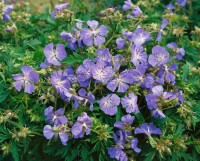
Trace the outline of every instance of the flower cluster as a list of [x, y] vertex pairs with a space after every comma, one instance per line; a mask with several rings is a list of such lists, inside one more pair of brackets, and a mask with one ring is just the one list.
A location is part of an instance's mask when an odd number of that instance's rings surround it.
[[92, 125], [92, 121], [90, 117], [85, 112], [80, 116], [78, 118], [76, 123], [70, 128], [68, 124], [68, 120], [65, 116], [64, 113], [64, 109], [62, 108], [59, 109], [54, 112], [53, 109], [55, 109], [51, 106], [49, 106], [49, 107], [45, 109], [44, 114], [46, 117], [46, 122], [47, 122], [52, 125], [45, 125], [43, 132], [44, 136], [48, 139], [52, 139], [53, 136], [55, 135], [55, 136], [59, 135], [59, 137], [63, 145], [67, 145], [67, 141], [69, 140], [70, 130], [74, 137], [75, 138], [81, 138], [85, 135], [83, 134], [89, 135], [90, 133], [90, 129]]
[[[43, 131], [44, 135], [48, 140], [58, 135], [63, 145], [66, 145], [69, 138], [81, 138], [92, 133], [92, 119], [87, 115], [97, 110], [101, 114], [111, 118], [121, 115], [121, 121], [116, 121], [113, 127], [117, 129], [113, 136], [115, 145], [107, 150], [110, 157], [122, 161], [128, 160], [128, 155], [126, 151], [131, 149], [134, 153], [138, 153], [143, 149], [139, 149], [140, 139], [135, 137], [144, 134], [148, 137], [152, 135], [162, 135], [161, 131], [154, 122], [137, 124], [134, 116], [143, 111], [141, 105], [148, 110], [153, 118], [162, 118], [167, 117], [165, 110], [171, 107], [175, 107], [181, 104], [184, 100], [182, 95], [182, 91], [174, 87], [176, 80], [175, 72], [178, 68], [175, 62], [182, 59], [185, 54], [184, 48], [179, 48], [175, 42], [169, 42], [167, 46], [161, 45], [163, 31], [168, 24], [168, 20], [164, 18], [156, 36], [152, 34], [139, 25], [133, 32], [129, 31], [123, 31], [116, 38], [115, 51], [105, 45], [108, 28], [104, 25], [99, 25], [99, 21], [93, 20], [87, 21], [86, 23], [78, 22], [72, 33], [63, 31], [60, 35], [61, 39], [65, 40], [67, 44], [57, 44], [55, 50], [53, 42], [48, 44], [44, 47], [45, 60], [40, 66], [45, 72], [45, 79], [50, 88], [59, 99], [63, 101], [67, 108], [60, 108], [56, 110], [51, 106], [45, 109], [44, 113], [49, 124], [45, 126]], [[13, 85], [20, 92], [23, 86], [25, 93], [33, 94], [34, 88], [33, 84], [39, 82], [39, 76], [30, 66], [23, 66], [21, 69], [23, 74], [19, 74], [13, 75], [14, 82]], [[81, 64], [74, 66], [65, 66], [62, 62], [67, 56], [66, 47], [73, 52], [80, 48], [80, 52], [85, 49], [93, 48], [95, 57], [89, 56]], [[126, 0], [123, 8], [125, 11], [131, 9], [132, 11], [128, 18], [134, 18], [139, 16], [142, 12], [139, 7], [135, 7], [130, 0]], [[66, 117], [69, 109], [82, 112], [81, 116], [76, 115], [78, 119], [73, 123], [75, 118]], [[55, 7], [52, 17], [61, 12], [66, 8], [68, 4], [62, 4]], [[156, 44], [149, 48], [154, 39]], [[56, 107], [58, 102], [55, 102]]]

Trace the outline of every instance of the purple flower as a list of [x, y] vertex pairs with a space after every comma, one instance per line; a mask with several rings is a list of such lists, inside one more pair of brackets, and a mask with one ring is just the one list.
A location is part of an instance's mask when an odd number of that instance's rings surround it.
[[69, 90], [65, 90], [63, 94], [62, 93], [62, 98], [65, 100], [73, 102], [73, 104], [74, 108], [78, 108], [79, 104], [80, 101], [84, 100], [84, 98], [77, 95], [75, 89], [70, 88]]
[[77, 81], [77, 79], [75, 75], [74, 76], [74, 71], [72, 67], [70, 66], [69, 66], [64, 70], [63, 75], [66, 79], [67, 79], [73, 84], [75, 84]]
[[51, 14], [51, 17], [54, 18], [55, 18], [57, 13], [62, 12], [63, 12], [64, 8], [65, 10], [69, 4], [68, 3], [64, 3], [64, 4], [55, 5], [54, 10]]
[[112, 76], [113, 72], [112, 67], [110, 66], [105, 66], [105, 63], [104, 62], [100, 62], [98, 63], [93, 67], [92, 71], [93, 77], [94, 79], [103, 83], [107, 83], [111, 76]]
[[126, 153], [124, 153], [122, 149], [124, 149], [124, 145], [123, 145], [125, 141], [124, 137], [125, 138], [124, 134], [125, 136], [126, 134], [121, 130], [120, 130], [116, 132], [116, 135], [114, 132], [113, 136], [116, 144], [116, 146], [108, 148], [108, 153], [111, 158], [114, 158], [120, 161], [128, 161], [128, 159]]
[[[93, 76], [92, 73], [92, 69], [93, 69], [95, 65], [93, 61], [91, 59], [87, 59], [85, 60], [84, 60], [83, 64], [79, 66], [77, 70], [76, 69], [76, 74], [78, 75], [77, 79], [80, 84], [85, 87], [88, 86], [89, 82], [89, 79]], [[83, 83], [84, 81], [84, 85]]]
[[155, 128], [157, 127], [152, 123], [145, 123], [141, 125], [139, 126], [141, 127], [137, 127], [135, 130], [135, 134], [140, 134], [144, 133], [145, 134], [148, 136], [152, 135], [150, 134], [161, 135], [162, 134], [161, 130], [159, 128]]
[[100, 104], [101, 109], [105, 114], [110, 115], [111, 115], [111, 116], [116, 114], [117, 112], [117, 107], [120, 103], [120, 98], [115, 94], [108, 94], [107, 96], [102, 98], [102, 99], [98, 101], [99, 106]]
[[117, 92], [126, 92], [126, 91], [129, 87], [128, 83], [129, 84], [131, 84], [133, 81], [132, 77], [128, 71], [129, 70], [126, 70], [122, 72], [119, 74], [120, 75], [116, 77], [116, 76], [110, 80], [108, 82], [106, 87], [113, 92], [117, 89], [115, 88], [118, 88]]
[[132, 11], [130, 15], [129, 13], [127, 16], [127, 18], [134, 18], [140, 16], [142, 13], [141, 9], [137, 6], [135, 6]]
[[9, 21], [10, 19], [10, 14], [14, 7], [14, 6], [12, 3], [11, 5], [7, 5], [3, 10], [3, 20], [5, 21]]
[[123, 9], [124, 10], [126, 10], [124, 11], [132, 9], [134, 5], [133, 4], [131, 0], [127, 0], [124, 2]]
[[44, 130], [43, 128], [43, 133], [46, 138], [47, 139], [49, 140], [50, 139], [55, 135], [58, 133], [60, 139], [63, 145], [67, 145], [68, 137], [68, 135], [66, 125], [63, 124], [56, 127], [53, 127], [53, 128], [49, 125], [45, 125]]
[[161, 117], [159, 118], [164, 118], [165, 116], [162, 111], [158, 105], [158, 103], [164, 104], [163, 103], [163, 101], [167, 100], [174, 99], [175, 94], [171, 92], [165, 92], [163, 91], [163, 87], [161, 86], [154, 86], [152, 89], [153, 94], [147, 94], [146, 97], [147, 105], [150, 110], [152, 110], [153, 114], [154, 117], [156, 118]]
[[143, 47], [142, 46], [138, 46], [132, 45], [131, 48], [132, 55], [131, 60], [132, 63], [136, 66], [140, 64], [145, 64], [147, 61], [147, 56], [146, 52], [143, 52]]
[[85, 101], [84, 105], [89, 105], [91, 112], [93, 109], [93, 104], [95, 100], [95, 96], [90, 92], [88, 92], [88, 95], [85, 90], [86, 89], [81, 88], [78, 92], [79, 95], [85, 99]]
[[148, 41], [152, 39], [150, 34], [146, 31], [141, 28], [136, 29], [133, 33], [132, 38], [132, 40], [136, 46], [142, 46], [143, 45]]
[[171, 11], [175, 9], [175, 8], [173, 4], [169, 3], [166, 7], [166, 9], [170, 10], [170, 12], [173, 12]]
[[90, 127], [91, 129], [92, 122], [91, 118], [87, 115], [88, 114], [84, 112], [82, 115], [83, 116], [79, 116], [76, 123], [72, 126], [72, 133], [74, 136], [74, 138], [81, 138], [85, 135], [83, 134], [89, 135], [91, 130]]
[[131, 92], [130, 94], [129, 92], [128, 96], [125, 96], [125, 97], [121, 99], [121, 103], [124, 108], [125, 108], [127, 113], [133, 113], [131, 112], [139, 113], [139, 111], [137, 103], [137, 97], [138, 96], [134, 95], [135, 94]]
[[124, 48], [125, 44], [126, 43], [124, 39], [120, 38], [118, 38], [116, 39], [117, 49], [121, 49]]
[[66, 33], [68, 32], [63, 31], [60, 35], [63, 40], [67, 41], [68, 45], [68, 46], [71, 50], [75, 50], [76, 48], [76, 38], [74, 37], [73, 36], [71, 33]]
[[105, 48], [107, 49], [98, 49], [97, 52], [97, 56], [98, 54], [97, 59], [98, 64], [100, 62], [106, 65], [109, 65], [111, 62], [111, 55], [109, 51], [109, 49]]
[[110, 158], [114, 158], [118, 160], [119, 161], [128, 161], [128, 159], [126, 153], [124, 152], [123, 151], [120, 147], [116, 146], [114, 147], [112, 147], [108, 148], [108, 153], [110, 157]]
[[64, 116], [64, 110], [65, 109], [61, 108], [54, 112], [53, 109], [53, 108], [54, 107], [50, 106], [44, 110], [44, 114], [46, 117], [46, 121], [50, 123], [54, 124], [54, 126], [58, 126], [58, 125], [67, 123], [68, 119]]
[[152, 54], [149, 55], [149, 59], [148, 60], [149, 64], [153, 66], [153, 67], [158, 66], [164, 65], [165, 64], [170, 61], [170, 59], [169, 54], [165, 48], [159, 45], [157, 45], [153, 47], [152, 50]]
[[131, 147], [136, 153], [140, 153], [141, 151], [141, 149], [137, 147], [138, 143], [138, 139], [137, 138], [133, 138], [135, 139], [131, 140]]
[[142, 66], [142, 69], [141, 66], [137, 66], [138, 68], [131, 70], [131, 72], [129, 73], [131, 73], [133, 78], [133, 82], [138, 84], [143, 88], [151, 89], [153, 84], [154, 84], [154, 77], [150, 74], [146, 74], [145, 76], [146, 67]]
[[168, 24], [168, 20], [163, 18], [162, 21], [161, 27], [160, 28], [158, 32], [158, 34], [156, 39], [159, 43], [162, 39], [162, 36], [163, 30]]
[[187, 0], [177, 0], [177, 2], [180, 6], [185, 7], [185, 6], [187, 2]]
[[39, 76], [31, 67], [27, 66], [23, 66], [22, 65], [21, 70], [23, 74], [15, 74], [14, 73], [13, 78], [15, 81], [13, 84], [16, 89], [16, 90], [20, 92], [22, 88], [23, 86], [24, 88], [24, 92], [30, 94], [32, 94], [33, 93], [35, 89], [33, 85], [33, 83], [37, 83], [39, 80]]
[[173, 71], [177, 70], [178, 68], [179, 67], [175, 64], [172, 64], [172, 65], [168, 67], [167, 65], [163, 65], [161, 66], [159, 72], [158, 70], [157, 76], [160, 78], [165, 78], [166, 81], [172, 84], [175, 84], [175, 77], [173, 73]]
[[67, 54], [65, 50], [65, 48], [63, 44], [57, 44], [56, 46], [56, 50], [54, 50], [54, 46], [53, 43], [49, 43], [51, 44], [46, 45], [44, 49], [44, 53], [48, 63], [58, 66], [62, 65], [61, 64], [60, 62], [64, 59], [66, 58]]
[[64, 77], [66, 76], [64, 76], [62, 71], [56, 71], [50, 76], [50, 80], [53, 87], [55, 87], [55, 88], [57, 92], [57, 93], [61, 94], [65, 93], [63, 92], [67, 90], [70, 88], [70, 84], [69, 80]]
[[81, 33], [81, 38], [83, 39], [83, 43], [88, 46], [92, 46], [94, 41], [95, 46], [99, 46], [105, 42], [105, 36], [107, 35], [108, 31], [107, 27], [104, 25], [102, 25], [97, 29], [99, 23], [98, 22], [98, 21], [93, 20], [91, 21], [87, 21], [87, 24], [91, 29], [84, 28], [81, 32], [80, 35]]
[[114, 127], [119, 128], [117, 129], [123, 130], [127, 132], [131, 132], [132, 128], [131, 125], [133, 122], [135, 118], [136, 117], [129, 115], [131, 114], [126, 114], [128, 115], [124, 115], [121, 119], [121, 121], [116, 122], [114, 125]]
[[177, 60], [181, 60], [182, 58], [185, 54], [185, 50], [182, 48], [178, 48], [177, 44], [174, 42], [170, 42], [172, 43], [167, 44], [167, 47], [171, 49], [173, 49], [174, 53], [175, 53], [175, 57]]

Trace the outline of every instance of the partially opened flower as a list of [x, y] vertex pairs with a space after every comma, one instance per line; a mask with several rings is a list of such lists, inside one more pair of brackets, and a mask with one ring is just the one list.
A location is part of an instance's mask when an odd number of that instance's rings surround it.
[[153, 47], [152, 50], [152, 54], [149, 55], [149, 59], [148, 60], [149, 64], [153, 66], [153, 67], [158, 66], [164, 65], [165, 64], [170, 61], [170, 59], [169, 54], [165, 48], [159, 45], [157, 45]]
[[145, 123], [141, 125], [139, 126], [141, 127], [137, 127], [135, 130], [135, 134], [147, 134], [145, 135], [149, 136], [153, 134], [157, 135], [161, 135], [162, 133], [160, 129], [156, 127], [153, 123]]
[[168, 20], [163, 18], [162, 21], [161, 27], [160, 28], [158, 32], [158, 34], [156, 39], [159, 43], [162, 39], [162, 36], [163, 30], [168, 24]]
[[76, 41], [77, 41], [75, 37], [70, 33], [63, 31], [63, 33], [62, 31], [60, 35], [63, 40], [67, 41], [68, 45], [68, 46], [71, 50], [75, 50], [77, 45], [76, 46]]
[[170, 10], [170, 12], [174, 12], [172, 11], [176, 8], [175, 7], [173, 4], [169, 3], [166, 7], [166, 9]]
[[65, 48], [63, 44], [58, 44], [56, 45], [56, 49], [54, 49], [54, 47], [53, 43], [49, 43], [49, 44], [45, 46], [44, 51], [45, 56], [48, 62], [49, 63], [54, 65], [59, 66], [61, 65], [61, 61], [66, 58], [67, 54], [65, 50]]
[[126, 154], [123, 150], [124, 148], [124, 144], [126, 140], [123, 138], [125, 138], [124, 134], [126, 134], [121, 130], [119, 130], [115, 133], [113, 133], [113, 137], [115, 141], [116, 145], [113, 147], [108, 148], [108, 153], [111, 158], [114, 158], [120, 161], [128, 161], [128, 158]]
[[177, 0], [177, 2], [180, 6], [185, 7], [186, 4], [188, 0]]
[[93, 110], [93, 104], [95, 100], [95, 96], [90, 92], [87, 93], [85, 89], [81, 88], [78, 92], [79, 95], [84, 98], [85, 102], [84, 103], [85, 106], [89, 106], [91, 111]]
[[159, 71], [158, 71], [157, 75], [159, 78], [163, 78], [168, 82], [172, 84], [175, 84], [175, 74], [174, 76], [173, 71], [177, 70], [178, 68], [179, 67], [175, 64], [172, 64], [172, 65], [168, 67], [167, 65], [163, 65], [161, 66]]
[[117, 38], [116, 41], [117, 49], [121, 49], [124, 48], [126, 41], [125, 40], [121, 38]]
[[59, 135], [59, 137], [63, 145], [67, 145], [68, 137], [68, 131], [65, 124], [60, 125], [55, 127], [51, 127], [50, 125], [45, 125], [44, 130], [43, 128], [43, 133], [47, 140], [48, 138], [48, 140], [53, 139], [51, 138], [55, 135]]
[[126, 114], [128, 115], [124, 115], [121, 119], [121, 121], [115, 122], [114, 127], [119, 128], [117, 129], [123, 130], [127, 132], [131, 132], [132, 128], [131, 125], [133, 122], [135, 118], [136, 117], [129, 115], [131, 114]]
[[123, 10], [126, 10], [124, 11], [132, 9], [134, 5], [133, 4], [131, 0], [125, 0], [123, 7]]
[[54, 18], [56, 17], [57, 13], [62, 12], [63, 12], [64, 8], [65, 10], [69, 4], [67, 3], [62, 3], [64, 4], [55, 5], [54, 10], [51, 14], [51, 17]]
[[133, 93], [132, 92], [127, 95], [129, 96], [125, 96], [125, 97], [121, 99], [121, 103], [124, 108], [125, 108], [127, 113], [133, 113], [131, 112], [138, 113], [139, 111], [137, 103], [137, 96]]
[[81, 138], [85, 135], [83, 134], [89, 135], [91, 130], [90, 127], [91, 129], [92, 122], [91, 118], [87, 115], [88, 114], [84, 112], [82, 115], [83, 116], [79, 116], [76, 123], [72, 126], [72, 131], [71, 129], [73, 136], [74, 134], [74, 138]]
[[120, 147], [116, 146], [108, 148], [108, 153], [111, 158], [114, 158], [119, 161], [128, 161], [128, 158], [126, 154]]
[[99, 106], [100, 104], [101, 109], [105, 114], [110, 115], [111, 115], [111, 116], [116, 114], [117, 112], [117, 107], [120, 103], [120, 98], [115, 94], [108, 94], [107, 96], [102, 98], [102, 99], [98, 101]]
[[33, 93], [35, 89], [33, 83], [37, 83], [39, 80], [39, 76], [31, 67], [27, 66], [22, 66], [21, 68], [22, 74], [16, 74], [12, 75], [14, 80], [16, 81], [13, 84], [14, 88], [15, 87], [17, 91], [21, 91], [22, 87], [24, 87], [24, 92], [30, 94], [32, 94]]
[[10, 18], [10, 14], [14, 7], [14, 5], [12, 4], [8, 5], [3, 9], [3, 19], [4, 21], [8, 21], [12, 18]]
[[174, 42], [170, 42], [172, 43], [167, 44], [167, 47], [171, 49], [173, 49], [174, 53], [175, 53], [175, 57], [177, 60], [181, 60], [184, 55], [185, 55], [185, 51], [184, 48], [178, 48], [178, 45]]
[[141, 151], [141, 149], [137, 147], [138, 143], [138, 139], [137, 138], [133, 138], [135, 139], [131, 140], [131, 147], [136, 153], [140, 153]]
[[135, 6], [132, 11], [130, 15], [129, 13], [127, 16], [127, 18], [134, 18], [140, 16], [142, 13], [141, 9], [137, 6]]
[[94, 44], [95, 46], [99, 46], [103, 44], [105, 41], [105, 37], [108, 33], [108, 30], [106, 26], [104, 25], [102, 25], [98, 28], [97, 28], [99, 24], [98, 21], [94, 20], [90, 21], [87, 21], [87, 24], [90, 28], [91, 29], [83, 28], [80, 34], [82, 39], [83, 39], [83, 43], [88, 46], [92, 46]]

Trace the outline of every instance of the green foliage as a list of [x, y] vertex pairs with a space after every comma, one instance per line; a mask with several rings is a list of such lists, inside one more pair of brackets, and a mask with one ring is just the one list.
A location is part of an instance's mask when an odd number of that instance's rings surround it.
[[[91, 135], [85, 137], [77, 140], [71, 139], [66, 146], [61, 145], [59, 138], [48, 141], [43, 137], [42, 130], [45, 124], [44, 109], [53, 103], [58, 106], [62, 106], [66, 108], [68, 117], [74, 123], [77, 117], [85, 110], [85, 106], [78, 109], [70, 109], [71, 105], [62, 102], [55, 93], [54, 89], [44, 83], [50, 81], [45, 78], [46, 71], [40, 70], [39, 65], [44, 60], [43, 47], [50, 42], [65, 44], [67, 51], [68, 57], [61, 62], [66, 66], [71, 65], [75, 68], [86, 59], [95, 57], [97, 48], [92, 47], [85, 49], [78, 49], [74, 51], [69, 50], [66, 42], [60, 39], [60, 33], [63, 31], [71, 32], [76, 22], [96, 19], [100, 21], [108, 27], [109, 33], [105, 40], [107, 40], [103, 47], [109, 47], [111, 53], [120, 52], [124, 51], [116, 51], [115, 44], [116, 38], [121, 37], [123, 31], [132, 31], [136, 29], [139, 24], [155, 37], [160, 25], [160, 21], [162, 17], [168, 18], [170, 24], [163, 35], [163, 41], [158, 44], [165, 46], [169, 42], [176, 41], [178, 45], [185, 49], [186, 55], [182, 61], [177, 62], [179, 68], [176, 74], [177, 87], [182, 90], [185, 102], [179, 106], [165, 109], [166, 119], [155, 119], [151, 118], [143, 99], [139, 105], [142, 112], [135, 115], [137, 122], [134, 126], [134, 128], [143, 123], [153, 121], [163, 132], [162, 137], [149, 137], [139, 136], [140, 140], [139, 146], [143, 151], [132, 159], [148, 161], [166, 160], [175, 161], [198, 161], [200, 153], [200, 130], [199, 126], [200, 118], [200, 102], [199, 98], [200, 94], [200, 42], [200, 19], [198, 15], [200, 7], [199, 0], [193, 0], [191, 8], [189, 4], [184, 8], [176, 7], [174, 15], [170, 17], [163, 7], [171, 1], [166, 0], [162, 1], [156, 0], [143, 0], [133, 1], [136, 5], [140, 6], [143, 13], [142, 17], [134, 19], [125, 19], [127, 12], [119, 11], [104, 17], [98, 16], [101, 11], [111, 7], [121, 8], [124, 2], [123, 0], [103, 0], [99, 1], [93, 0], [72, 0], [69, 9], [73, 13], [69, 19], [52, 19], [50, 16], [50, 9], [46, 9], [44, 13], [30, 13], [28, 3], [23, 6], [17, 5], [12, 16], [13, 22], [3, 23], [0, 24], [0, 160], [5, 161], [50, 161], [72, 161], [76, 160], [83, 161], [100, 161], [113, 160], [108, 155], [107, 148], [114, 145], [112, 134], [115, 130], [113, 126], [115, 122], [120, 120], [124, 112], [121, 106], [118, 106], [118, 111], [115, 117], [111, 117], [99, 112], [100, 107], [95, 104], [93, 112], [89, 112], [92, 117], [93, 123]], [[17, 92], [12, 85], [13, 81], [12, 74], [19, 73], [21, 65], [28, 65], [34, 67], [43, 79], [37, 84], [36, 91], [33, 95], [29, 95], [22, 92]], [[101, 96], [105, 95], [104, 90], [106, 91], [105, 86], [95, 86], [94, 92]], [[142, 92], [145, 94], [148, 91], [140, 91], [138, 86], [134, 86], [129, 89], [138, 95]], [[156, 42], [150, 42], [145, 46], [145, 50], [149, 52], [152, 46]], [[10, 33], [4, 32], [7, 27], [13, 28], [13, 32]], [[127, 56], [129, 51], [121, 54]], [[50, 95], [46, 99], [46, 93]]]

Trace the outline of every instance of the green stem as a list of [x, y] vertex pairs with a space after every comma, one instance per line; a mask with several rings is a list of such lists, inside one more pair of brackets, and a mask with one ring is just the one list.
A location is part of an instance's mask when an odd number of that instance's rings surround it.
[[108, 44], [114, 39], [114, 35], [112, 35], [105, 45], [106, 48]]

